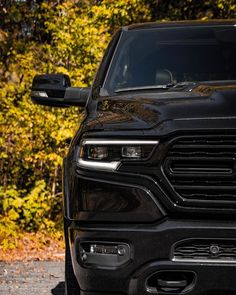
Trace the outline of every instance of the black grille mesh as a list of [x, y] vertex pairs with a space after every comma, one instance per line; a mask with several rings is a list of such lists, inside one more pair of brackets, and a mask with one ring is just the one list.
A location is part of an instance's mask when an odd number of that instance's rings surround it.
[[175, 246], [173, 254], [173, 260], [193, 260], [200, 261], [211, 260], [211, 261], [218, 260], [216, 261], [236, 262], [236, 240], [229, 240], [231, 241], [225, 240], [194, 240], [190, 241], [187, 241]]
[[222, 135], [220, 136], [206, 136], [184, 137], [177, 139], [171, 146], [164, 162], [164, 172], [175, 192], [185, 200], [190, 201], [198, 200], [206, 203], [212, 201], [219, 202], [221, 201], [236, 202], [236, 136]]

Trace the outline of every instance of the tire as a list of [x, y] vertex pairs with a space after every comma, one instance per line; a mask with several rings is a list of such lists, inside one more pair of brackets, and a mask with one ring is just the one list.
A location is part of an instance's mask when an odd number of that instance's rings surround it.
[[67, 223], [65, 218], [64, 220], [64, 224], [65, 244], [65, 295], [80, 295], [80, 288], [74, 273], [72, 263], [71, 255], [69, 247], [69, 241], [67, 227]]

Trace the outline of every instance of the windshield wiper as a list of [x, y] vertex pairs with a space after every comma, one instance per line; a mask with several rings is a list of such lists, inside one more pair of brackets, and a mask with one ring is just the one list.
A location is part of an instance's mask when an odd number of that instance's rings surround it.
[[116, 93], [129, 91], [144, 90], [161, 89], [178, 88], [180, 88], [192, 85], [196, 85], [196, 82], [190, 81], [183, 81], [185, 82], [171, 83], [164, 85], [155, 85], [143, 86], [135, 87], [119, 88], [114, 91]]
[[188, 86], [192, 86], [196, 85], [196, 82], [192, 81], [182, 81], [184, 82], [179, 82], [174, 84], [174, 82], [171, 86], [171, 87], [176, 88], [180, 88]]
[[167, 89], [172, 86], [172, 84], [169, 84], [165, 85], [153, 85], [147, 86], [131, 87], [123, 88], [119, 88], [114, 91], [116, 93], [129, 91], [144, 90], [161, 89]]

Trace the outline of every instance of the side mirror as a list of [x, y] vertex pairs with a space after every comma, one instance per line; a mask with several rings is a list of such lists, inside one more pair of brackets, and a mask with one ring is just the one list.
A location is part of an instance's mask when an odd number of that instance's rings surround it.
[[45, 74], [41, 75], [36, 75], [33, 80], [32, 86], [31, 97], [32, 101], [37, 104], [51, 106], [59, 107], [76, 106], [85, 106], [90, 92], [90, 88], [83, 88], [71, 87], [70, 79], [68, 75], [60, 74]]

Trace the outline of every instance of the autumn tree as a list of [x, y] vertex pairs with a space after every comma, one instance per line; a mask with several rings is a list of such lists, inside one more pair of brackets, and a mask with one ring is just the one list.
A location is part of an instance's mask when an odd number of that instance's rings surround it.
[[[107, 0], [90, 3], [86, 1], [12, 1], [10, 6], [3, 6], [1, 18], [5, 18], [1, 24], [0, 45], [3, 54], [0, 63], [2, 72], [0, 92], [1, 104], [0, 118], [1, 122], [1, 181], [0, 198], [1, 219], [14, 221], [21, 229], [32, 231], [54, 228], [61, 216], [61, 163], [69, 140], [78, 127], [83, 115], [80, 109], [76, 108], [61, 109], [42, 107], [32, 104], [29, 97], [32, 79], [36, 73], [60, 72], [69, 74], [74, 85], [86, 86], [90, 85], [101, 57], [114, 31], [118, 26], [136, 21], [146, 21], [151, 20], [149, 7], [143, 0], [125, 0], [112, 2]], [[23, 19], [26, 13], [28, 18]]]
[[0, 208], [0, 244], [1, 242], [1, 224], [11, 221], [21, 229], [31, 231], [54, 228], [60, 219], [61, 205], [61, 164], [69, 141], [81, 121], [83, 114], [79, 108], [57, 109], [35, 106], [30, 100], [30, 87], [35, 73], [66, 73], [71, 77], [73, 86], [87, 86], [91, 85], [97, 66], [112, 35], [119, 26], [148, 21], [224, 18], [235, 18], [236, 5], [234, 0], [120, 0], [114, 1], [110, 0], [22, 1], [1, 1], [0, 3], [0, 95], [1, 103], [0, 108], [1, 134], [0, 141], [1, 145]]

